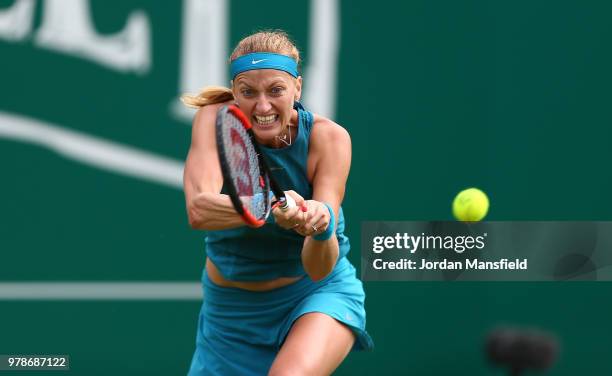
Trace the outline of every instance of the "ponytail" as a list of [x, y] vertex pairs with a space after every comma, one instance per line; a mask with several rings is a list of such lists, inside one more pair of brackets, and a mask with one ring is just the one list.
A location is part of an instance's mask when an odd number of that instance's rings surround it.
[[194, 108], [200, 108], [205, 106], [219, 103], [223, 103], [234, 99], [231, 89], [225, 87], [217, 86], [208, 86], [203, 89], [198, 95], [185, 94], [181, 96], [181, 100], [186, 106]]

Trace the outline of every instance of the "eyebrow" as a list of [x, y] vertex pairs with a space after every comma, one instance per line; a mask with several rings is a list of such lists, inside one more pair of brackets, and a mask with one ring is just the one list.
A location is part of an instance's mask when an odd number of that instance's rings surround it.
[[[283, 80], [279, 78], [276, 78], [267, 85], [267, 87], [269, 87], [281, 84], [282, 85], [287, 85], [287, 83]], [[253, 87], [253, 85], [249, 84], [245, 79], [241, 78], [237, 83], [237, 85], [242, 85], [250, 87]]]

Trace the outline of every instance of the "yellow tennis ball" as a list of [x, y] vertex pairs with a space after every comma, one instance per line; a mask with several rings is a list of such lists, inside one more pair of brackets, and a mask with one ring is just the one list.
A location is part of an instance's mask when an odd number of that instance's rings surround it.
[[452, 207], [453, 214], [457, 220], [469, 222], [481, 221], [487, 214], [489, 207], [489, 200], [485, 193], [476, 188], [469, 188], [458, 193], [453, 202]]

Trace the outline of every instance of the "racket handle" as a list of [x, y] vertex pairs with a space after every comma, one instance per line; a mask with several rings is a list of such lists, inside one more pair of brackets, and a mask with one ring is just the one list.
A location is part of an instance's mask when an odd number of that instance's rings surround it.
[[[279, 207], [282, 211], [286, 211], [290, 208], [298, 206], [294, 199], [290, 196], [285, 194], [284, 198], [282, 198], [276, 202], [273, 206], [274, 207]], [[305, 204], [300, 205], [300, 210], [303, 212], [307, 212], [307, 208]]]
[[288, 209], [296, 206], [296, 202], [295, 201], [291, 196], [287, 195], [285, 195], [285, 199], [280, 201], [282, 202], [280, 204], [280, 209], [284, 211], [288, 210]]

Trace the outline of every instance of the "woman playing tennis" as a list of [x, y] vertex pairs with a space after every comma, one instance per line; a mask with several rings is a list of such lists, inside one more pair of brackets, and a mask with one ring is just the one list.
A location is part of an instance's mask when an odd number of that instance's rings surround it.
[[[370, 349], [373, 343], [365, 330], [364, 290], [355, 274], [355, 270], [346, 257], [350, 247], [344, 232], [344, 219], [341, 206], [351, 161], [350, 138], [346, 130], [328, 119], [306, 111], [299, 102], [302, 84], [298, 71], [300, 57], [296, 47], [283, 32], [260, 32], [241, 39], [230, 58], [232, 89], [215, 87], [207, 88], [197, 96], [183, 96], [184, 103], [200, 108], [194, 118], [192, 140], [185, 166], [184, 185], [189, 222], [194, 229], [207, 230], [206, 244], [207, 258], [203, 275], [204, 301], [199, 318], [196, 347], [188, 375], [328, 375], [335, 370], [352, 349]], [[215, 119], [220, 106], [237, 105], [251, 122], [256, 140], [270, 167], [273, 177], [298, 206], [287, 209], [275, 208], [262, 228], [247, 227], [226, 194], [215, 141]]]

